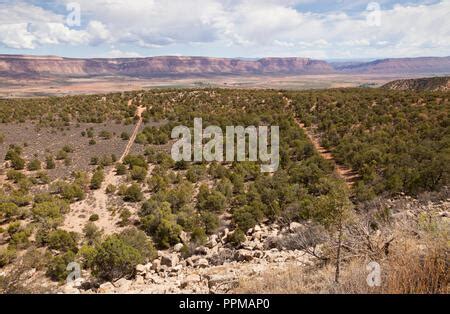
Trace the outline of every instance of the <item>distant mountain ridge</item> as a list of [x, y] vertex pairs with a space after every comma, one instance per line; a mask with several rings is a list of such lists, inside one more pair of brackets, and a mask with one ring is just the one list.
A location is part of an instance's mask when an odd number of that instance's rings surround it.
[[396, 80], [388, 83], [382, 86], [383, 89], [398, 90], [423, 91], [450, 91], [450, 76], [445, 77], [434, 77], [428, 78], [410, 79]]
[[344, 73], [360, 74], [371, 73], [393, 73], [404, 74], [427, 73], [450, 73], [450, 57], [436, 57], [385, 59], [368, 62], [329, 63], [325, 61], [306, 58], [291, 57], [287, 58], [264, 58], [255, 60], [238, 58], [185, 57], [169, 56], [138, 58], [68, 58], [52, 56], [0, 55], [0, 76], [5, 77], [30, 76], [52, 76], [75, 77], [104, 76], [153, 77], [230, 75], [306, 75]]
[[450, 57], [420, 57], [414, 58], [381, 59], [370, 62], [354, 64], [335, 68], [340, 71], [350, 73], [422, 73], [426, 72], [431, 73], [449, 73], [450, 67]]

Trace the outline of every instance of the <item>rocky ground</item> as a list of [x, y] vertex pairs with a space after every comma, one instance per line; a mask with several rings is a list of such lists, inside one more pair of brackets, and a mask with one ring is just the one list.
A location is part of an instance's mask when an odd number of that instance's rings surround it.
[[[263, 223], [249, 230], [246, 236], [246, 240], [237, 248], [231, 247], [225, 242], [229, 232], [227, 228], [218, 235], [212, 235], [206, 245], [195, 248], [193, 255], [183, 259], [181, 251], [184, 244], [179, 244], [170, 250], [158, 252], [158, 258], [152, 262], [145, 265], [137, 265], [135, 278], [122, 278], [113, 282], [94, 283], [88, 280], [90, 274], [84, 273], [82, 277], [57, 289], [61, 293], [199, 293], [230, 293], [238, 286], [241, 279], [256, 278], [265, 273], [287, 269], [293, 266], [312, 266], [317, 260], [311, 255], [302, 250], [289, 250], [274, 244], [284, 237], [301, 231], [305, 226], [299, 223], [293, 222], [288, 226], [282, 227], [277, 224], [268, 225]], [[418, 200], [407, 196], [402, 196], [398, 198], [379, 201], [376, 205], [390, 210], [395, 223], [401, 224], [410, 219], [417, 219], [425, 213], [450, 222], [450, 199], [447, 191], [437, 199]]]
[[300, 224], [293, 222], [289, 227], [281, 228], [276, 223], [269, 226], [264, 224], [258, 225], [248, 232], [247, 239], [239, 248], [233, 249], [224, 242], [229, 232], [227, 228], [219, 235], [212, 235], [206, 245], [195, 248], [194, 255], [183, 259], [180, 251], [184, 245], [179, 244], [169, 251], [159, 251], [157, 259], [145, 265], [138, 265], [136, 269], [137, 275], [132, 280], [123, 278], [116, 281], [103, 283], [96, 287], [90, 287], [90, 283], [82, 278], [61, 287], [61, 292], [66, 293], [224, 293], [228, 292], [237, 286], [240, 278], [254, 276], [274, 268], [279, 268], [289, 264], [304, 265], [313, 263], [311, 257], [301, 250], [280, 250], [276, 248], [269, 249], [268, 244], [284, 234], [295, 232], [297, 228], [301, 228]]

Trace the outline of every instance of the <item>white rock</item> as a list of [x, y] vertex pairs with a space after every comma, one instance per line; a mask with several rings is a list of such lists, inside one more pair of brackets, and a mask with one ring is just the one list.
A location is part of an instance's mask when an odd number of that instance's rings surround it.
[[166, 265], [164, 266], [172, 267], [176, 266], [176, 265], [179, 261], [178, 255], [174, 254], [163, 254], [165, 255], [161, 255], [161, 265]]
[[201, 258], [197, 260], [196, 265], [196, 266], [201, 268], [208, 267], [209, 265], [208, 259], [207, 261], [205, 258]]
[[200, 282], [201, 281], [201, 277], [197, 274], [191, 274], [187, 276], [186, 276], [182, 282], [181, 283], [181, 287], [184, 288], [188, 286], [196, 284]]
[[246, 261], [250, 261], [253, 259], [253, 255], [252, 251], [241, 249], [242, 250], [238, 250], [235, 254], [235, 260], [239, 261], [240, 262]]
[[161, 260], [157, 259], [155, 260], [154, 260], [151, 266], [151, 269], [157, 272], [160, 270], [161, 264]]
[[70, 285], [68, 285], [63, 288], [63, 293], [66, 294], [80, 294], [80, 290]]
[[137, 275], [133, 284], [134, 285], [143, 285], [145, 284], [144, 279], [144, 277], [140, 275], [138, 275], [138, 277]]
[[297, 222], [291, 222], [289, 226], [289, 230], [292, 232], [294, 232], [300, 230], [303, 226], [303, 225]]
[[114, 282], [113, 285], [117, 288], [121, 288], [125, 287], [126, 288], [130, 286], [131, 285], [131, 281], [124, 278], [120, 278], [120, 279]]
[[183, 231], [180, 234], [180, 238], [184, 244], [188, 244], [190, 240], [190, 237], [187, 232]]
[[137, 274], [138, 273], [142, 273], [146, 271], [146, 266], [142, 265], [143, 264], [138, 264], [136, 267]]
[[180, 252], [182, 249], [184, 245], [181, 243], [177, 243], [173, 248], [174, 251], [176, 252]]
[[113, 284], [110, 282], [106, 282], [102, 284], [101, 284], [98, 289], [98, 293], [113, 293], [115, 288]]

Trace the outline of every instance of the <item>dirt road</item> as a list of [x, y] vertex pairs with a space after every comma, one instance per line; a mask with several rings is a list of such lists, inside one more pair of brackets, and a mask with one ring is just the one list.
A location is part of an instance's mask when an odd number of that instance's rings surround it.
[[[94, 190], [92, 194], [86, 199], [71, 206], [71, 212], [67, 214], [64, 223], [63, 228], [69, 231], [81, 232], [88, 220], [90, 215], [97, 214], [99, 218], [96, 224], [99, 228], [103, 230], [105, 234], [110, 234], [116, 232], [120, 229], [117, 225], [119, 218], [111, 216], [110, 212], [108, 210], [108, 195], [106, 192], [106, 186], [111, 185], [118, 186], [119, 177], [115, 175], [114, 167], [110, 168], [105, 175], [104, 180], [100, 189]], [[120, 163], [129, 153], [138, 133], [143, 121], [142, 114], [146, 109], [144, 106], [139, 106], [136, 111], [138, 119], [132, 134], [119, 160]], [[129, 107], [132, 103], [131, 99], [128, 103]]]

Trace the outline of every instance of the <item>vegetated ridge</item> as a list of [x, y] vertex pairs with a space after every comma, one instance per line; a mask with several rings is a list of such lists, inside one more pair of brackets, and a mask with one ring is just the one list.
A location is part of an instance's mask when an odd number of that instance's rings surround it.
[[450, 90], [450, 76], [446, 76], [444, 77], [433, 77], [429, 78], [409, 79], [396, 80], [388, 83], [382, 86], [382, 88], [393, 90], [423, 91], [446, 91]]

